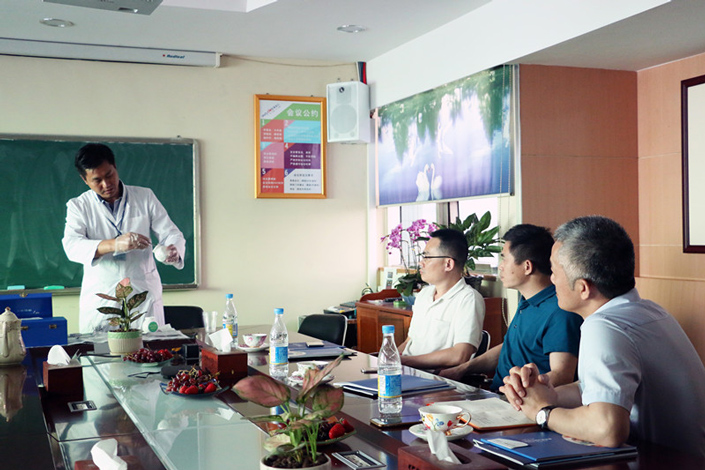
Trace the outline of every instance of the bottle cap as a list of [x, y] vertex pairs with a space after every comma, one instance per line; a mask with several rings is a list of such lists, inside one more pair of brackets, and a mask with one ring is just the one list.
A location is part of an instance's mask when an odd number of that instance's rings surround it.
[[395, 329], [394, 325], [384, 325], [383, 324], [382, 329], [383, 334], [394, 334]]
[[279, 315], [283, 314], [283, 308], [275, 308], [274, 311], [275, 315]]
[[226, 299], [231, 299], [233, 298], [233, 294], [229, 293], [227, 294], [226, 295]]

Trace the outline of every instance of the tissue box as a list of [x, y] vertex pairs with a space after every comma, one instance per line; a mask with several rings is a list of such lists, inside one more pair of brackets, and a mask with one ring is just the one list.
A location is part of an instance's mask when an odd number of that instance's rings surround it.
[[214, 348], [204, 346], [201, 351], [201, 368], [208, 371], [212, 374], [219, 373], [220, 383], [226, 385], [231, 384], [242, 378], [246, 377], [248, 369], [247, 362], [247, 353], [239, 351], [221, 352]]
[[455, 455], [461, 463], [459, 465], [444, 461], [439, 460], [431, 452], [428, 445], [424, 445], [403, 447], [398, 449], [398, 464], [397, 468], [400, 470], [439, 470], [443, 469], [462, 470], [506, 470], [507, 467], [484, 456], [449, 442], [448, 444], [449, 448]]
[[26, 347], [31, 347], [61, 345], [66, 345], [68, 341], [67, 326], [67, 320], [63, 317], [51, 317], [43, 318], [21, 319], [21, 332], [23, 341]]
[[48, 393], [60, 395], [83, 395], [83, 382], [82, 367], [79, 362], [74, 359], [67, 365], [51, 365], [44, 361], [43, 364], [43, 380], [44, 386]]

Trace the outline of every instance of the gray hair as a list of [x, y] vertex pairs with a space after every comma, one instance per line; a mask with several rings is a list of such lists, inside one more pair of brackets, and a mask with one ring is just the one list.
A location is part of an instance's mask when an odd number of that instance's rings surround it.
[[571, 286], [579, 279], [585, 279], [594, 285], [602, 295], [609, 299], [622, 295], [632, 289], [635, 285], [634, 273], [635, 259], [633, 243], [623, 227], [611, 219], [600, 216], [587, 216], [574, 219], [560, 226], [554, 234], [555, 241], [562, 244], [557, 254]]

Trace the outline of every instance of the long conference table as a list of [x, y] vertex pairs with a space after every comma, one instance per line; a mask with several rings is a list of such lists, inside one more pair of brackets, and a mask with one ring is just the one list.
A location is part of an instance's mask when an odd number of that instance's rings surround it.
[[[80, 357], [84, 388], [82, 395], [72, 397], [49, 395], [42, 385], [42, 365], [49, 348], [32, 348], [22, 365], [0, 369], [0, 453], [0, 469], [8, 470], [96, 468], [85, 465], [91, 460], [90, 449], [102, 439], [113, 438], [118, 441], [119, 455], [137, 462], [146, 470], [256, 469], [263, 454], [264, 431], [243, 417], [268, 414], [271, 410], [243, 401], [231, 389], [213, 397], [186, 398], [163, 393], [159, 384], [166, 381], [159, 373], [130, 376], [150, 369], [115, 358], [84, 355]], [[346, 392], [344, 406], [338, 416], [350, 420], [357, 432], [345, 440], [320, 449], [327, 453], [359, 450], [381, 462], [390, 470], [399, 470], [398, 450], [407, 446], [427, 446], [426, 442], [417, 438], [405, 427], [381, 429], [370, 424], [370, 418], [378, 416], [376, 400]], [[705, 464], [702, 460], [654, 444], [640, 443], [637, 459], [582, 467], [614, 470], [703, 469]], [[415, 414], [419, 407], [431, 402], [480, 399], [497, 396], [491, 392], [452, 381], [454, 389], [404, 397], [402, 414]], [[343, 361], [334, 371], [334, 382], [358, 380], [375, 377], [361, 371], [376, 367], [376, 357], [358, 352]], [[521, 433], [538, 429], [529, 427], [489, 433], [473, 433], [453, 443], [474, 452], [472, 438]], [[248, 374], [268, 374], [267, 351], [248, 353]], [[193, 340], [150, 343], [149, 347], [172, 347], [188, 342], [203, 341], [203, 332], [199, 330]], [[96, 409], [85, 411], [70, 411], [68, 401], [90, 400]], [[240, 327], [241, 333], [268, 332], [269, 326]], [[405, 368], [403, 373], [444, 380], [422, 371]], [[91, 347], [86, 344], [66, 347], [70, 355], [77, 350], [87, 353]], [[290, 342], [307, 341], [308, 337], [290, 331]], [[333, 468], [350, 468], [333, 458]], [[291, 361], [290, 371], [296, 370], [296, 362]]]

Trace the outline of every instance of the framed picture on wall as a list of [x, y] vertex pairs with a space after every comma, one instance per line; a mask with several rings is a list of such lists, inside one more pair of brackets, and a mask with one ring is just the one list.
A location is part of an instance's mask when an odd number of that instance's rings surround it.
[[702, 176], [705, 172], [705, 137], [702, 130], [705, 125], [705, 75], [681, 81], [682, 127], [682, 166], [683, 208], [683, 252], [688, 253], [705, 253], [705, 216], [702, 210], [705, 200], [705, 187], [702, 183]]
[[255, 161], [256, 179], [255, 190], [257, 198], [326, 198], [326, 98], [265, 95], [255, 95]]

